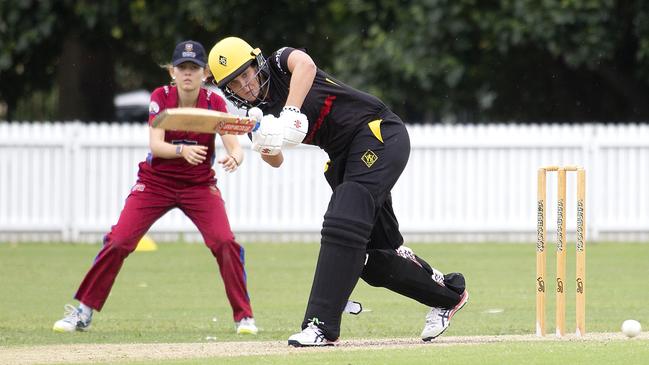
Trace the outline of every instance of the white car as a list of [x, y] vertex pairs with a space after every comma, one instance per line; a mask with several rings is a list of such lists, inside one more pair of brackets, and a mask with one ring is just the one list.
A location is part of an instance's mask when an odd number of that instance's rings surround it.
[[148, 121], [148, 112], [151, 92], [141, 89], [119, 94], [114, 97], [115, 115], [118, 122], [144, 122]]

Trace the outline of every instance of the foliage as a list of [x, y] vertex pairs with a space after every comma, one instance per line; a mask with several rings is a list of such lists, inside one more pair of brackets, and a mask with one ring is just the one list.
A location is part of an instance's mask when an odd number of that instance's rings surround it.
[[[452, 121], [509, 120], [533, 121], [598, 120], [610, 121], [649, 119], [649, 105], [645, 100], [649, 85], [649, 4], [639, 0], [418, 0], [381, 0], [277, 1], [269, 2], [225, 0], [221, 1], [193, 0], [167, 2], [112, 0], [97, 2], [85, 0], [6, 0], [0, 3], [0, 98], [14, 111], [19, 99], [28, 99], [33, 92], [58, 87], [67, 73], [75, 73], [74, 66], [61, 72], [61, 51], [66, 41], [77, 34], [82, 50], [96, 50], [116, 70], [98, 74], [107, 86], [106, 93], [137, 88], [151, 89], [166, 81], [167, 75], [157, 67], [168, 61], [175, 42], [190, 38], [202, 42], [208, 49], [216, 40], [229, 35], [240, 36], [268, 54], [277, 48], [287, 45], [306, 48], [320, 67], [349, 84], [378, 95], [409, 121]], [[110, 67], [96, 62], [89, 69]]]
[[50, 41], [57, 37], [61, 30], [61, 25], [57, 16], [60, 12], [60, 8], [56, 1], [44, 1], [40, 2], [26, 0], [22, 1], [4, 1], [0, 2], [0, 65], [0, 100], [4, 100], [10, 108], [15, 107], [19, 99], [25, 97], [35, 90], [51, 88], [55, 65], [54, 61], [60, 49], [60, 44]]
[[462, 113], [469, 112], [469, 119], [568, 120], [616, 120], [649, 116], [644, 97], [647, 93], [649, 64], [639, 62], [647, 58], [649, 47], [648, 7], [639, 1], [593, 0], [513, 0], [491, 1], [463, 0], [426, 0], [422, 1], [352, 1], [353, 6], [344, 7], [348, 24], [357, 24], [357, 32], [350, 32], [336, 44], [337, 53], [336, 68], [357, 85], [364, 85], [404, 112], [413, 111], [415, 115], [430, 112], [434, 119], [462, 119]]

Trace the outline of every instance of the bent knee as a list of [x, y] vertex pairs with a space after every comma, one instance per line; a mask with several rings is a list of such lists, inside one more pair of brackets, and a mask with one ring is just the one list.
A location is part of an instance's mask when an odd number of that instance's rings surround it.
[[217, 233], [205, 237], [205, 243], [207, 247], [214, 252], [216, 251], [221, 252], [227, 250], [238, 251], [242, 249], [240, 245], [236, 241], [232, 233], [227, 234], [223, 233]]

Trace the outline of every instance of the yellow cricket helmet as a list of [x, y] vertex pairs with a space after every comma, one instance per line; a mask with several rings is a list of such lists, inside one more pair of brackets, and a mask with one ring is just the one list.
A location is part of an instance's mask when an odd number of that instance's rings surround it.
[[223, 88], [247, 68], [253, 61], [257, 61], [258, 66], [261, 68], [265, 62], [259, 48], [253, 49], [247, 42], [240, 38], [234, 37], [228, 37], [221, 40], [214, 45], [209, 54], [208, 61], [210, 70], [218, 87]]

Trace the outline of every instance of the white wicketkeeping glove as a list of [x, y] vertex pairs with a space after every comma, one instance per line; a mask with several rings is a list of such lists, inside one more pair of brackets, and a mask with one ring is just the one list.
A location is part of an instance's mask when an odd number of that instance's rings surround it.
[[263, 155], [272, 155], [270, 156], [280, 154], [283, 140], [283, 131], [284, 129], [282, 125], [273, 115], [269, 114], [270, 115], [263, 116], [259, 122], [257, 127], [252, 133], [252, 149]]
[[285, 106], [280, 114], [279, 120], [284, 127], [283, 147], [294, 147], [300, 144], [305, 139], [309, 126], [308, 120], [305, 114], [301, 113], [297, 107]]

